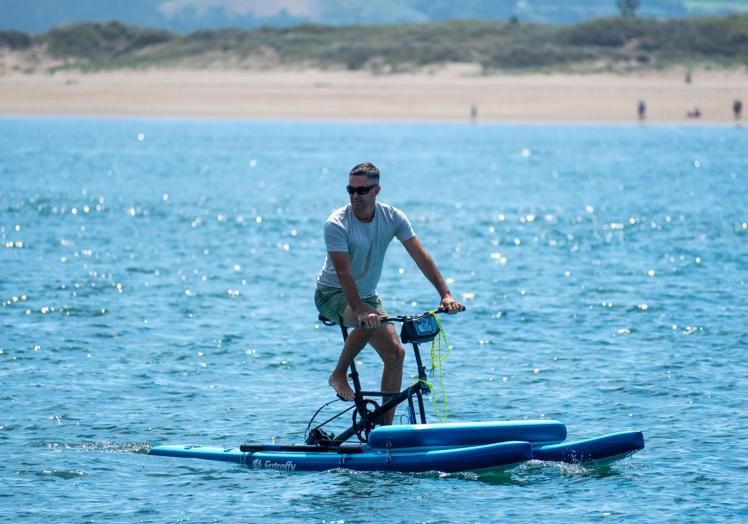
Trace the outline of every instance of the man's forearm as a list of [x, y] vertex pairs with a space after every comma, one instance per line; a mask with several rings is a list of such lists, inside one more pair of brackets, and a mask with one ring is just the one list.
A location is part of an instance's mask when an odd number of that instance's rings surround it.
[[439, 294], [441, 298], [451, 294], [440, 272], [432, 258], [426, 253], [420, 260], [416, 260], [417, 264], [426, 278], [430, 281]]
[[415, 262], [424, 275], [432, 284], [439, 294], [443, 301], [446, 297], [451, 297], [451, 293], [446, 284], [439, 270], [431, 257], [423, 247], [416, 236], [404, 241], [403, 244], [408, 253]]

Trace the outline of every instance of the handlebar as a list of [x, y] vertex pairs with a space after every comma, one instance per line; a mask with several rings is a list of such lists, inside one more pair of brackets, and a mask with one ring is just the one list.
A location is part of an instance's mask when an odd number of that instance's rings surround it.
[[[416, 315], [409, 315], [387, 316], [380, 316], [380, 322], [403, 322], [425, 316], [431, 313], [429, 310], [423, 313]], [[432, 311], [439, 314], [447, 313], [447, 310], [441, 306]], [[462, 312], [466, 310], [466, 306], [462, 305], [458, 311], [458, 312]]]

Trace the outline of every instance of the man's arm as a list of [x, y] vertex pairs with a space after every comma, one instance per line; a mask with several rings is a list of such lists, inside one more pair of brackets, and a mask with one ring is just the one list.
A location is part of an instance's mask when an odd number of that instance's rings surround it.
[[441, 305], [446, 309], [448, 313], [455, 313], [461, 310], [461, 305], [454, 299], [434, 261], [424, 248], [416, 236], [414, 236], [402, 242], [406, 250], [422, 272], [435, 288], [441, 297]]
[[355, 281], [352, 275], [350, 257], [347, 252], [327, 252], [330, 258], [334, 267], [342, 289], [355, 318], [356, 324], [368, 327], [378, 327], [380, 323], [378, 312], [362, 301], [359, 295]]

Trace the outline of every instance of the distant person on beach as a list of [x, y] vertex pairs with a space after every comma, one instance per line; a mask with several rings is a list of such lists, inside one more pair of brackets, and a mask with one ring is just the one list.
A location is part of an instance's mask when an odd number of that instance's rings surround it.
[[741, 119], [742, 107], [742, 101], [738, 99], [736, 99], [733, 104], [733, 110], [734, 116], [736, 120], [740, 120]]
[[474, 105], [471, 105], [470, 113], [470, 117], [471, 123], [475, 123], [477, 119], [477, 106], [473, 104]]
[[697, 105], [692, 111], [688, 111], [687, 113], [687, 117], [697, 119], [701, 117], [701, 112]]
[[644, 100], [639, 100], [637, 108], [639, 121], [640, 120], [645, 120], [646, 116], [646, 104]]
[[[379, 184], [380, 172], [372, 163], [364, 163], [355, 166], [350, 172], [346, 189], [351, 203], [332, 212], [324, 225], [324, 237], [327, 253], [323, 267], [317, 279], [315, 304], [319, 312], [328, 319], [354, 329], [347, 338], [335, 369], [328, 381], [338, 396], [347, 401], [354, 401], [354, 393], [347, 380], [348, 366], [368, 342], [372, 345], [384, 363], [381, 386], [383, 391], [400, 391], [405, 353], [400, 344], [396, 330], [391, 323], [382, 323], [379, 317], [387, 314], [375, 290], [381, 275], [385, 253], [391, 241], [396, 237], [437, 291], [441, 299], [440, 304], [450, 314], [457, 313], [462, 307], [453, 297], [435, 263], [417, 238], [409, 220], [401, 210], [384, 203], [375, 202], [381, 189]], [[394, 409], [385, 414], [385, 423], [390, 424], [394, 416]]]

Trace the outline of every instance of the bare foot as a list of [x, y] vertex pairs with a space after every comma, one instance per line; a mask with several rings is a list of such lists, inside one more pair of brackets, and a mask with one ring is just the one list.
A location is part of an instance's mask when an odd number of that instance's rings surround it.
[[347, 378], [344, 374], [342, 377], [335, 374], [330, 376], [328, 381], [329, 385], [334, 389], [338, 396], [347, 401], [353, 401], [355, 396], [354, 392], [349, 385], [347, 381]]

